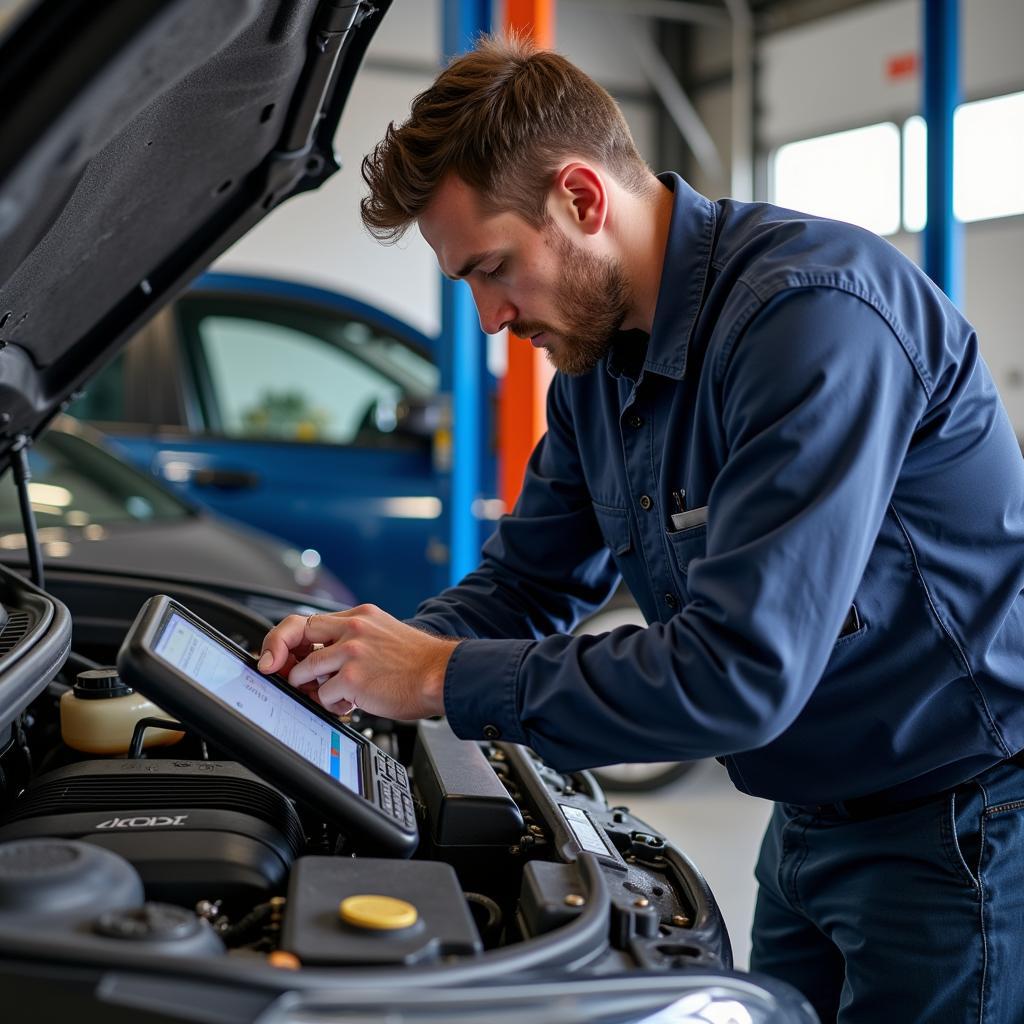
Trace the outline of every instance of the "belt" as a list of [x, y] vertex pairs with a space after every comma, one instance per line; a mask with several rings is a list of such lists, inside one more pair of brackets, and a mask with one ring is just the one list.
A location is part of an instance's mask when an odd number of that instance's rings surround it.
[[[920, 807], [945, 797], [953, 790], [972, 780], [968, 779], [956, 786], [927, 794], [909, 798], [901, 797], [899, 788], [837, 802], [806, 805], [787, 804], [799, 812], [821, 816], [860, 820], [878, 817]], [[1013, 764], [1024, 768], [1024, 749], [1016, 754], [985, 770], [1005, 764]]]

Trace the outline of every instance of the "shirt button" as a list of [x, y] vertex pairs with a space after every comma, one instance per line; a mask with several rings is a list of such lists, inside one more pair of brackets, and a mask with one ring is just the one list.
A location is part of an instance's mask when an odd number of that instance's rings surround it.
[[497, 740], [500, 736], [500, 731], [494, 724], [488, 724], [483, 727], [483, 736], [489, 740]]
[[665, 602], [670, 609], [675, 609], [678, 604], [678, 600], [675, 595], [671, 593], [667, 593], [664, 597]]
[[641, 508], [645, 511], [650, 510], [653, 504], [651, 497], [645, 494], [640, 497], [639, 502]]
[[633, 415], [629, 417], [628, 422], [629, 426], [635, 428], [639, 428], [643, 426], [644, 421], [642, 417], [638, 415]]

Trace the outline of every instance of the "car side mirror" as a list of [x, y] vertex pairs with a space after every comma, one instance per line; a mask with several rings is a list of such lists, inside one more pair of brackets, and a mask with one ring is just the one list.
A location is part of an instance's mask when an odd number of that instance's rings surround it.
[[442, 402], [437, 396], [405, 396], [400, 399], [394, 400], [380, 398], [375, 402], [373, 410], [373, 422], [376, 429], [382, 433], [398, 433], [408, 436], [420, 438], [432, 438], [441, 423], [442, 415]]
[[432, 437], [441, 423], [441, 400], [435, 395], [424, 397], [408, 395], [396, 403], [394, 423], [394, 429], [418, 437]]

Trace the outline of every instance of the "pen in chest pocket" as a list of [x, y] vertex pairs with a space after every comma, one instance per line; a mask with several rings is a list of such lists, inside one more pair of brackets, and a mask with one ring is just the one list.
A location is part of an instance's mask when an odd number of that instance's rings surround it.
[[686, 505], [686, 493], [684, 489], [671, 491], [672, 499], [678, 511], [670, 516], [671, 530], [675, 532], [706, 524], [707, 520], [707, 506], [692, 509], [688, 509]]

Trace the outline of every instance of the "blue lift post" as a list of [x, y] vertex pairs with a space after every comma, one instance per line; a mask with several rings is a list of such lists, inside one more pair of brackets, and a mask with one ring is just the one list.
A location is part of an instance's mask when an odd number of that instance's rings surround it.
[[954, 219], [953, 204], [954, 142], [953, 127], [954, 112], [960, 97], [959, 40], [959, 0], [924, 0], [923, 112], [927, 128], [927, 220], [923, 235], [923, 269], [957, 306], [961, 306], [963, 257], [962, 226]]
[[[453, 445], [451, 489], [449, 505], [450, 550], [449, 581], [454, 584], [478, 565], [482, 532], [480, 518], [474, 512], [474, 502], [484, 496], [487, 460], [491, 459], [489, 440], [492, 434], [490, 408], [491, 383], [486, 364], [486, 338], [480, 327], [470, 289], [464, 281], [454, 282], [442, 277], [441, 388], [452, 395]], [[492, 30], [493, 0], [443, 0], [443, 41], [445, 60], [471, 48], [479, 34]]]

